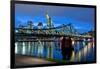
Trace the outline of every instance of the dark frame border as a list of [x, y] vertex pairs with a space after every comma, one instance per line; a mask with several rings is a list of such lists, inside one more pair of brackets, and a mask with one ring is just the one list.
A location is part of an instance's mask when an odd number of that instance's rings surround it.
[[10, 27], [11, 25], [10, 30], [10, 55], [11, 53], [10, 58], [11, 62], [10, 63], [10, 68], [21, 68], [34, 67], [41, 67], [54, 66], [67, 65], [71, 65], [84, 64], [88, 64], [92, 63], [90, 64], [98, 62], [97, 61], [96, 57], [97, 59], [96, 54], [97, 54], [96, 51], [97, 50], [95, 47], [95, 54], [96, 52], [95, 57], [95, 61], [91, 62], [70, 62], [65, 64], [65, 63], [50, 64], [42, 65], [36, 65], [22, 66], [16, 67], [15, 64], [15, 55], [14, 51], [15, 51], [14, 45], [15, 41], [14, 34], [15, 18], [15, 4], [33, 4], [40, 5], [44, 5], [48, 6], [46, 5], [53, 6], [68, 6], [72, 7], [70, 6], [75, 7], [89, 8], [94, 8], [95, 10], [95, 16], [94, 14], [95, 18], [95, 23], [94, 21], [95, 25], [95, 45], [97, 48], [96, 37], [97, 39], [96, 35], [97, 37], [96, 30], [96, 6], [94, 5], [83, 5], [77, 4], [79, 5], [75, 4], [71, 4], [57, 3], [41, 2], [27, 1], [26, 1], [11, 1], [11, 5], [10, 3], [11, 9], [10, 8], [11, 13], [10, 11], [11, 17], [11, 23]]

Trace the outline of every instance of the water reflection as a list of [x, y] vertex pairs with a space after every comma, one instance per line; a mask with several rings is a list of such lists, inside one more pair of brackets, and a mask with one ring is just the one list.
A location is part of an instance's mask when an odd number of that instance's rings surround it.
[[[56, 41], [50, 41], [52, 42], [44, 41], [46, 42], [42, 41], [28, 42], [16, 42], [15, 45], [15, 53], [17, 54], [28, 55], [40, 57], [45, 58], [50, 58], [62, 60], [61, 47], [60, 48], [61, 43], [60, 45], [60, 40]], [[73, 44], [74, 49], [72, 53], [72, 56], [70, 61], [73, 62], [79, 62], [82, 61], [80, 62], [84, 61], [82, 62], [87, 61], [94, 61], [95, 59], [95, 46], [93, 45], [95, 45], [93, 41], [87, 40], [89, 41], [83, 40], [79, 41], [81, 40], [77, 41], [72, 41], [72, 46]]]

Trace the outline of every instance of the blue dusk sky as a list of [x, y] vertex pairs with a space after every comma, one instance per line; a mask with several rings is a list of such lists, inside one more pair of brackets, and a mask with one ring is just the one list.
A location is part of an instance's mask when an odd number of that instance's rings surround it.
[[25, 25], [25, 26], [27, 25], [27, 21], [31, 20], [36, 27], [38, 23], [38, 22], [42, 22], [44, 26], [47, 25], [46, 14], [47, 11], [48, 13], [48, 14], [51, 18], [53, 22], [54, 26], [59, 26], [63, 24], [67, 24], [71, 23], [74, 27], [74, 28], [81, 33], [89, 31], [94, 28], [94, 21], [95, 23], [94, 19], [94, 15], [95, 13], [94, 8], [90, 8], [78, 7], [71, 7], [67, 6], [69, 7], [59, 6], [52, 6], [46, 5], [48, 6], [43, 5], [39, 5], [27, 4], [16, 4], [15, 7], [15, 27], [18, 27], [21, 23], [21, 25]]

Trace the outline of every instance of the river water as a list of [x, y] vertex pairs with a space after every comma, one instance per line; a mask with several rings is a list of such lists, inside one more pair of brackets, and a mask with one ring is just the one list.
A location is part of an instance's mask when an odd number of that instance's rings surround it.
[[[55, 59], [62, 60], [61, 47], [60, 48], [61, 43], [59, 41], [49, 42], [43, 42], [39, 41], [37, 42], [16, 42], [15, 45], [15, 52], [16, 54], [27, 55], [35, 56], [35, 57], [50, 58]], [[71, 60], [69, 61], [76, 62], [93, 61], [95, 60], [95, 46], [94, 42], [88, 41], [73, 41], [72, 44], [74, 49], [72, 55]]]

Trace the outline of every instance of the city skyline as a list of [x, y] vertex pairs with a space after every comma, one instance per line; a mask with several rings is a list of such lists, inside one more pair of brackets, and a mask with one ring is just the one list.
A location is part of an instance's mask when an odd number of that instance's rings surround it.
[[71, 23], [78, 31], [82, 33], [85, 32], [89, 31], [94, 28], [94, 9], [92, 8], [87, 8], [71, 7], [67, 7], [53, 6], [49, 6], [37, 5], [17, 4], [15, 6], [15, 27], [18, 27], [19, 24], [26, 25], [27, 25], [27, 21], [31, 20], [32, 21], [34, 25], [38, 25], [39, 22], [42, 22], [44, 26], [47, 25], [46, 14], [47, 11], [48, 13], [48, 14], [51, 18], [53, 22], [54, 26], [59, 26], [63, 24], [67, 24]]

